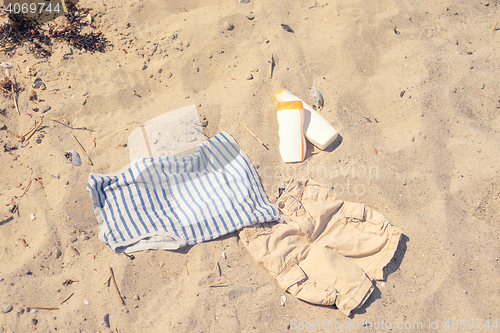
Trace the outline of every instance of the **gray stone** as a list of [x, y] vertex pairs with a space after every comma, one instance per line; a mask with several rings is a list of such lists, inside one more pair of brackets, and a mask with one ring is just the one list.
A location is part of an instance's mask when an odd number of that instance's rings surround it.
[[249, 287], [233, 286], [228, 290], [227, 294], [230, 300], [236, 299], [238, 297], [244, 294], [253, 292], [253, 288]]
[[226, 21], [223, 25], [224, 30], [226, 30], [230, 31], [234, 29], [234, 25], [231, 23]]
[[40, 110], [43, 114], [44, 113], [50, 110], [51, 108], [51, 106], [47, 104], [42, 105], [40, 106]]
[[2, 307], [2, 311], [3, 313], [7, 313], [11, 311], [12, 311], [13, 307], [11, 304], [4, 304]]
[[109, 315], [110, 314], [105, 314], [104, 317], [104, 323], [107, 328], [110, 328]]

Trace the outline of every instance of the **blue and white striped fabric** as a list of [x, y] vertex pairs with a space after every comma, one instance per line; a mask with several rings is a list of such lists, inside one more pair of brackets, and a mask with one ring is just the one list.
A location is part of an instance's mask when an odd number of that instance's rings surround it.
[[277, 208], [269, 202], [263, 190], [257, 173], [247, 156], [228, 132], [222, 132], [200, 145], [193, 154], [184, 158], [171, 156], [137, 159], [120, 171], [110, 174], [90, 174], [87, 189], [90, 193], [100, 229], [99, 238], [106, 243], [116, 252], [131, 252], [148, 249], [164, 249], [171, 250], [213, 239], [256, 223], [275, 221], [282, 221]]

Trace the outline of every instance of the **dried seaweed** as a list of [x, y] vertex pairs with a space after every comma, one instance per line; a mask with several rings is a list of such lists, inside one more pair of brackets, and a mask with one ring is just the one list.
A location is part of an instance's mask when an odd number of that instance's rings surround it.
[[[25, 45], [26, 52], [32, 54], [36, 58], [46, 58], [51, 56], [53, 44], [58, 42], [65, 41], [77, 49], [92, 52], [98, 51], [104, 53], [108, 46], [112, 46], [102, 32], [82, 32], [83, 29], [88, 26], [95, 29], [96, 27], [91, 24], [86, 16], [90, 12], [91, 8], [78, 8], [74, 6], [64, 15], [66, 23], [59, 27], [54, 24], [40, 25], [37, 21], [23, 15], [17, 14], [8, 14], [11, 23], [5, 23], [0, 25], [0, 51], [5, 51], [12, 50]], [[43, 28], [48, 26], [48, 30]]]

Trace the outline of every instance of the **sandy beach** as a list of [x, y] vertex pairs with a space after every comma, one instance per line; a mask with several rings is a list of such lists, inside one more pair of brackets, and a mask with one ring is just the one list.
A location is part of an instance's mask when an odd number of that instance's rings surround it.
[[[256, 1], [216, 0], [210, 1], [110, 0], [105, 2], [79, 1], [77, 9], [88, 8], [94, 24], [84, 31], [101, 32], [109, 42], [105, 53], [85, 51], [53, 38], [49, 57], [36, 58], [25, 45], [0, 52], [0, 61], [14, 64], [8, 71], [17, 81], [16, 105], [9, 90], [0, 99], [0, 333], [23, 332], [201, 332], [378, 331], [406, 332], [496, 331], [500, 323], [500, 183], [500, 85], [499, 80], [500, 14], [497, 2], [438, 1]], [[115, 253], [97, 237], [99, 229], [87, 188], [89, 173], [111, 174], [130, 163], [128, 135], [137, 127], [156, 116], [194, 103], [206, 138], [228, 130], [254, 164], [268, 197], [272, 197], [289, 177], [310, 178], [335, 189], [335, 194], [343, 200], [362, 203], [384, 214], [403, 234], [397, 252], [385, 270], [385, 281], [375, 282], [375, 290], [363, 306], [348, 318], [334, 307], [308, 304], [281, 290], [275, 279], [248, 254], [235, 232], [211, 241], [173, 251], [139, 251], [131, 257]], [[312, 105], [310, 86], [321, 90], [325, 104], [320, 113], [339, 133], [339, 138], [323, 152], [308, 143], [306, 158], [302, 163], [286, 164], [281, 160], [274, 94], [284, 88]], [[83, 164], [75, 167], [65, 155], [70, 149], [79, 153]], [[40, 128], [25, 143], [16, 139], [44, 120]], [[60, 17], [41, 27], [48, 30], [48, 24], [64, 26], [66, 18]], [[245, 124], [268, 148], [263, 146], [241, 125]], [[83, 145], [92, 163], [86, 158], [73, 136]], [[109, 273], [112, 268], [123, 305]]]

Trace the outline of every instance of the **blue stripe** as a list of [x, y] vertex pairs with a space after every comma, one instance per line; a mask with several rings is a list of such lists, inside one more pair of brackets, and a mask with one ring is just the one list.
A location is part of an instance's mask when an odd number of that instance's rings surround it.
[[[102, 210], [106, 223], [107, 224], [110, 235], [112, 238], [114, 243], [118, 242], [117, 241], [113, 231], [109, 223], [107, 215], [104, 208]], [[104, 183], [105, 183], [103, 178], [101, 178], [101, 184], [100, 182], [101, 187], [100, 191], [103, 193], [105, 193], [104, 188]], [[112, 208], [109, 201], [108, 200], [106, 196], [105, 198], [105, 202], [109, 208], [111, 212], [112, 216]], [[121, 238], [123, 239], [122, 235], [120, 233]], [[116, 223], [115, 221], [115, 225], [116, 227]]]
[[[203, 197], [193, 179], [189, 173], [187, 175], [189, 179], [193, 185], [193, 187], [200, 200], [203, 202], [207, 209], [209, 213], [210, 217], [212, 221], [212, 227], [214, 227], [215, 228], [217, 233], [213, 234], [209, 224], [208, 219], [205, 218], [205, 223], [210, 234], [210, 238], [208, 239], [213, 239], [220, 236], [221, 234], [218, 226], [217, 221], [214, 216], [212, 211], [211, 206]], [[211, 198], [206, 191], [206, 189], [203, 185], [201, 181], [200, 175], [197, 173], [195, 173], [196, 179], [199, 180], [200, 185], [202, 185], [202, 189], [203, 189], [205, 194], [207, 194], [207, 197]], [[216, 213], [220, 215], [219, 211]], [[214, 202], [213, 199], [212, 197], [212, 202]]]
[[[196, 225], [198, 226], [199, 232], [200, 232], [202, 241], [205, 241], [205, 234], [201, 225], [200, 222], [202, 220], [206, 221], [206, 218], [201, 207], [197, 202], [197, 201], [190, 192], [185, 180], [183, 174], [180, 174], [184, 187], [188, 195], [191, 199], [193, 203], [197, 206], [202, 216], [202, 219], [198, 218], [198, 216], [192, 207], [192, 205], [186, 200], [184, 196], [181, 191], [181, 196], [185, 203], [188, 207], [195, 217]], [[211, 233], [210, 230], [209, 228], [209, 232]], [[196, 239], [198, 238], [197, 236]]]
[[[244, 168], [240, 161], [235, 158], [233, 154], [230, 155], [235, 159], [236, 163], [246, 170], [247, 176], [250, 176], [249, 173], [253, 176], [251, 177], [247, 177], [251, 179], [252, 189], [254, 193], [258, 194], [257, 199], [258, 204], [259, 202], [259, 207], [261, 207], [267, 212], [268, 216], [277, 216], [273, 213], [278, 213], [276, 209], [271, 205], [265, 203], [269, 201], [264, 198], [263, 194], [258, 184], [258, 177], [256, 180], [256, 176], [253, 166], [250, 166], [247, 158], [242, 157], [243, 161], [248, 168]], [[220, 135], [225, 139], [230, 142], [232, 140], [228, 139], [221, 131]], [[272, 214], [266, 207], [266, 206], [271, 208], [273, 212]], [[218, 141], [221, 140], [217, 137], [214, 138]], [[241, 150], [242, 154], [244, 152]], [[260, 212], [259, 208], [257, 208], [259, 211]], [[259, 199], [260, 196], [260, 203]]]
[[[104, 217], [104, 220], [106, 224], [108, 231], [114, 242], [116, 243], [116, 238], [115, 238], [110, 226], [104, 207], [103, 203], [101, 201], [101, 193], [104, 198], [106, 197], [104, 191], [100, 192], [98, 188], [97, 189], [98, 184], [97, 179], [93, 176], [91, 176], [91, 178], [94, 182], [95, 184], [93, 189], [97, 194], [99, 202], [99, 206], [102, 213]], [[101, 185], [101, 189], [103, 186], [103, 182], [99, 182], [99, 183]], [[100, 221], [98, 221], [100, 226], [101, 225]], [[108, 242], [107, 237], [106, 238], [106, 242]], [[103, 235], [106, 235], [105, 231]]]
[[[167, 197], [165, 189], [163, 185], [164, 183], [162, 180], [160, 175], [157, 169], [158, 165], [157, 163], [152, 163], [152, 166], [157, 176], [158, 181], [158, 185], [160, 186], [162, 194], [164, 201], [171, 212], [177, 220], [179, 222], [179, 218], [173, 209]], [[174, 222], [167, 213], [164, 209], [164, 205], [162, 201], [158, 199], [162, 213], [168, 220], [170, 224], [172, 230], [175, 234], [176, 236], [180, 238], [180, 237], [174, 224]], [[158, 158], [160, 165], [161, 167], [161, 158]], [[168, 231], [167, 227], [165, 225], [165, 231]]]
[[[220, 181], [218, 176], [220, 172], [216, 170], [215, 165], [211, 162], [209, 158], [207, 156], [207, 161], [213, 169], [211, 173], [213, 176], [218, 185], [217, 189], [218, 188], [221, 189], [226, 199], [229, 199], [230, 202], [234, 209], [234, 207], [232, 201], [229, 197], [226, 190], [224, 188]], [[223, 205], [225, 212], [228, 216], [233, 227], [234, 228], [236, 228], [236, 226], [232, 216], [225, 204], [224, 201], [215, 189], [217, 188], [213, 186], [212, 180], [211, 182], [209, 178], [208, 180], [210, 185], [219, 199], [221, 204]], [[240, 220], [241, 222], [241, 218], [236, 210], [234, 212], [236, 215]], [[227, 229], [228, 231], [231, 230], [236, 230], [234, 229]]]
[[[144, 197], [141, 192], [139, 185], [138, 187], [138, 183], [134, 178], [134, 183], [142, 206], [147, 217], [150, 223], [154, 230], [154, 231], [158, 231], [158, 229], [155, 224], [149, 212], [149, 210], [146, 206], [144, 199]], [[138, 176], [140, 177], [146, 194], [150, 204], [150, 206], [153, 210], [154, 213], [154, 204], [151, 197], [149, 188], [147, 183], [139, 166], [139, 161], [141, 160], [138, 160], [134, 165], [137, 171]]]
[[[134, 199], [134, 195], [132, 192], [132, 188], [131, 184], [129, 184], [124, 172], [124, 182], [127, 188], [129, 193], [129, 197], [132, 203], [134, 210], [146, 233], [149, 233], [149, 230], [144, 222], [144, 221], [136, 204]], [[128, 171], [132, 179], [132, 184], [135, 184], [136, 189], [137, 187], [134, 177], [132, 173], [132, 169], [128, 169]], [[140, 197], [140, 192], [139, 194], [139, 199]]]
[[[138, 236], [141, 236], [141, 233], [139, 229], [134, 221], [127, 203], [127, 198], [122, 188], [122, 186], [118, 186], [119, 191], [120, 191], [121, 198], [122, 203], [129, 218], [129, 222], [131, 223], [135, 230]], [[127, 187], [126, 180], [126, 176], [124, 173], [120, 175], [122, 177], [125, 184]], [[120, 178], [116, 177], [118, 178], [118, 183], [121, 183]]]
[[[265, 217], [261, 210], [262, 206], [257, 196], [249, 174], [249, 170], [244, 167], [239, 160], [241, 159], [245, 160], [245, 158], [235, 151], [231, 152], [228, 145], [222, 145], [226, 148], [227, 154], [230, 155], [234, 162], [232, 163], [227, 159], [226, 154], [221, 153], [232, 168], [235, 170], [242, 180], [247, 180], [250, 184], [245, 184], [248, 189], [248, 192], [251, 200], [251, 204], [245, 199], [244, 201], [250, 206], [250, 210], [254, 212], [255, 217], [257, 211], [265, 220]], [[219, 137], [215, 137], [215, 140], [224, 143]], [[240, 173], [234, 164], [236, 164], [241, 168], [238, 169], [245, 174]], [[226, 137], [227, 143], [232, 143]], [[220, 152], [216, 145], [213, 146]], [[259, 218], [256, 219], [259, 220]]]
[[[191, 224], [189, 218], [182, 208], [179, 204], [178, 200], [175, 198], [174, 193], [172, 190], [172, 187], [170, 183], [169, 176], [165, 171], [164, 163], [163, 162], [161, 158], [160, 160], [159, 160], [162, 165], [162, 172], [165, 174], [167, 185], [168, 190], [172, 198], [175, 202], [176, 206], [176, 208], [180, 210], [180, 211], [189, 222], [189, 224]], [[186, 240], [190, 238], [187, 233], [187, 231], [181, 219], [178, 219], [180, 225]], [[171, 163], [167, 157], [163, 160], [168, 163], [168, 168], [170, 171], [171, 167]], [[193, 234], [194, 236], [194, 230], [192, 230]], [[173, 174], [170, 175], [173, 176]]]
[[[155, 195], [156, 199], [157, 204], [158, 203], [160, 210], [164, 213], [163, 209], [161, 205], [161, 202], [158, 195], [156, 187], [156, 183], [150, 171], [150, 165], [146, 165], [146, 159], [143, 159], [143, 163], [145, 167], [151, 182], [150, 183], [153, 187], [153, 191]], [[162, 226], [163, 230], [166, 230], [166, 228], [154, 205], [154, 203], [151, 198], [148, 190], [148, 198], [149, 198], [152, 209], [157, 219], [160, 223]], [[150, 164], [152, 164], [153, 159], [149, 159]], [[156, 228], [155, 231], [159, 231]], [[141, 175], [143, 174], [141, 171]]]
[[[255, 221], [260, 221], [254, 209], [251, 208], [256, 205], [252, 205], [247, 201], [247, 197], [243, 193], [241, 184], [238, 182], [238, 178], [233, 174], [229, 173], [232, 177], [234, 181], [234, 186], [229, 186], [235, 196], [236, 196], [235, 191], [234, 193], [233, 187], [237, 188], [240, 194], [240, 200], [238, 200], [238, 203], [249, 220], [252, 221], [245, 208], [240, 201], [242, 200], [250, 209], [253, 213]], [[239, 176], [240, 180], [244, 180], [246, 178], [240, 172], [234, 165], [233, 161], [238, 162], [237, 159], [241, 156], [237, 155], [237, 156], [231, 154], [226, 144], [222, 146], [226, 147], [226, 152], [230, 154], [233, 159], [231, 162], [227, 157], [227, 154], [224, 154], [216, 145], [212, 145], [220, 154], [224, 159], [228, 163], [225, 165], [229, 168], [230, 166]], [[218, 163], [222, 166], [222, 164], [218, 158], [216, 154], [213, 154], [214, 158], [217, 159]], [[248, 191], [248, 192], [252, 200], [252, 194], [251, 196], [252, 191]], [[264, 217], [264, 216], [259, 210], [258, 212]], [[210, 148], [206, 147], [211, 152]], [[249, 175], [245, 173], [246, 177]]]
[[[227, 178], [227, 174], [228, 174], [224, 168], [223, 168], [219, 171], [215, 171], [221, 174], [224, 180], [231, 192], [233, 196], [233, 197], [237, 197], [235, 191], [233, 190], [233, 186], [231, 186], [228, 179]], [[240, 211], [235, 208], [234, 204], [235, 200], [226, 193], [226, 195], [229, 199], [231, 204], [231, 206], [235, 211], [240, 222], [240, 225], [243, 226], [244, 224], [240, 214]], [[222, 164], [216, 155], [217, 154], [213, 154], [211, 149], [207, 145], [206, 149], [207, 148], [218, 163], [221, 168]], [[242, 204], [238, 201], [238, 204], [241, 209], [247, 217], [250, 221], [251, 220], [250, 216], [248, 214]], [[233, 174], [228, 173], [234, 178], [235, 178]], [[234, 224], [232, 225], [236, 227]]]
[[[133, 237], [127, 225], [127, 223], [122, 214], [117, 198], [115, 194], [115, 190], [113, 190], [111, 186], [107, 186], [109, 191], [113, 197], [120, 220], [122, 223], [126, 231], [130, 238], [131, 240]], [[113, 185], [116, 185], [117, 188], [119, 188], [118, 176], [117, 178], [116, 175], [113, 179]], [[108, 177], [106, 178], [110, 179], [112, 178]], [[122, 236], [122, 240], [124, 240], [123, 238]], [[124, 199], [124, 197], [121, 198]]]

